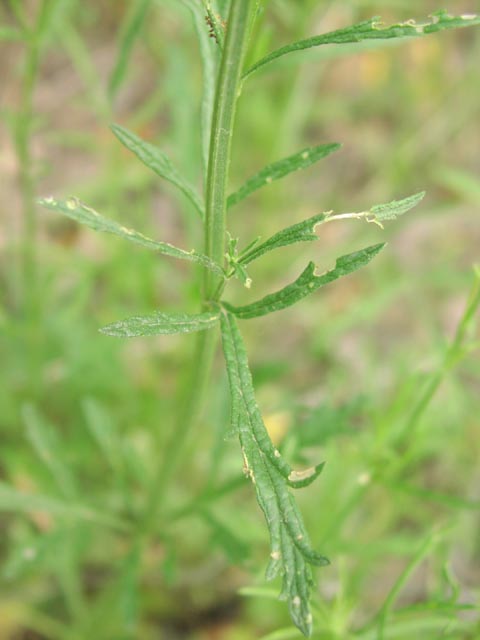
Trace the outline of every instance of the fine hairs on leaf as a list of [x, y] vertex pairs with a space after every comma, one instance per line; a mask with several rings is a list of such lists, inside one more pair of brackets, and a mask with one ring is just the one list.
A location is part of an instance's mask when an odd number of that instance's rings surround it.
[[120, 321], [112, 323], [100, 329], [101, 332], [107, 335], [118, 337], [127, 337], [150, 336], [164, 334], [189, 333], [208, 329], [214, 326], [219, 320], [219, 314], [209, 312], [200, 314], [170, 313], [156, 312], [156, 313], [144, 316], [136, 316]]
[[[425, 23], [410, 21], [385, 27], [376, 18], [290, 44], [270, 53], [246, 69], [245, 60], [259, 7], [258, 0], [182, 0], [179, 4], [189, 9], [198, 36], [203, 76], [201, 122], [204, 198], [178, 171], [164, 152], [117, 123], [110, 126], [118, 140], [155, 174], [177, 187], [193, 205], [204, 227], [204, 251], [188, 251], [152, 239], [99, 214], [76, 198], [64, 200], [44, 198], [39, 203], [95, 230], [110, 233], [167, 256], [194, 262], [203, 267], [202, 302], [197, 314], [156, 310], [109, 324], [100, 330], [106, 335], [121, 337], [149, 336], [196, 332], [196, 344], [174, 430], [163, 448], [155, 478], [144, 481], [148, 492], [145, 509], [135, 529], [128, 557], [137, 559], [143, 546], [156, 535], [155, 525], [165, 514], [165, 493], [180, 463], [184, 445], [201, 412], [210, 377], [220, 330], [230, 392], [232, 427], [240, 442], [245, 472], [254, 485], [257, 501], [264, 515], [270, 538], [270, 558], [266, 572], [267, 580], [282, 577], [281, 598], [286, 599], [293, 622], [306, 637], [313, 631], [309, 601], [313, 583], [312, 566], [325, 566], [330, 562], [313, 548], [292, 491], [311, 484], [322, 472], [323, 462], [303, 470], [293, 470], [272, 443], [256, 400], [245, 345], [236, 321], [262, 316], [287, 308], [322, 287], [369, 264], [386, 244], [380, 242], [337, 258], [334, 267], [320, 275], [312, 261], [294, 282], [243, 307], [222, 298], [231, 277], [239, 277], [248, 289], [252, 285], [245, 268], [271, 251], [293, 244], [317, 240], [315, 226], [336, 220], [360, 218], [378, 225], [402, 215], [421, 202], [424, 192], [355, 213], [321, 213], [281, 230], [263, 242], [246, 239], [244, 251], [237, 252], [238, 239], [230, 237], [226, 228], [227, 210], [257, 190], [293, 172], [307, 168], [340, 148], [338, 142], [312, 146], [272, 163], [248, 179], [237, 191], [227, 194], [237, 102], [245, 78], [275, 60], [293, 52], [329, 44], [341, 44], [422, 36], [436, 31], [479, 24], [479, 15], [452, 16], [441, 10]], [[70, 519], [88, 520], [124, 531], [126, 524], [84, 505], [21, 492], [12, 486], [0, 484], [0, 510], [29, 512], [39, 509]], [[133, 44], [151, 1], [140, 0], [126, 19], [118, 57], [109, 84], [110, 95], [113, 99], [122, 84]], [[25, 411], [29, 439], [53, 477], [60, 481], [67, 472], [61, 463], [50, 458], [56, 440], [31, 408]], [[97, 410], [89, 410], [94, 437], [112, 469], [121, 475], [124, 455], [109, 448], [115, 438]], [[204, 520], [219, 531], [225, 547], [238, 556], [238, 544], [206, 509]], [[16, 37], [3, 30], [0, 37]]]

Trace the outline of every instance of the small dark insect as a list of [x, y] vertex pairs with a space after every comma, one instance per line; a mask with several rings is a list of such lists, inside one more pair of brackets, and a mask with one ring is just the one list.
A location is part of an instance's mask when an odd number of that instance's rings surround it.
[[224, 32], [226, 28], [226, 22], [218, 15], [215, 16], [213, 13], [209, 12], [205, 17], [205, 21], [209, 29], [209, 37], [215, 39], [216, 43], [220, 45], [222, 44], [220, 39], [222, 34], [219, 33], [218, 27], [220, 26]]

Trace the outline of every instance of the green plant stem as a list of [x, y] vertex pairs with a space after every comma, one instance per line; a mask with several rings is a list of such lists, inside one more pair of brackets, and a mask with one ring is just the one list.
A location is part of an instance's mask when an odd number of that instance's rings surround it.
[[430, 403], [448, 372], [457, 365], [460, 360], [468, 353], [468, 345], [466, 340], [467, 332], [474, 319], [480, 303], [480, 271], [477, 267], [475, 271], [475, 279], [462, 317], [458, 326], [453, 340], [446, 350], [441, 367], [431, 375], [419, 399], [415, 405], [402, 431], [399, 435], [397, 445], [404, 447], [413, 440], [421, 420]]
[[441, 539], [444, 534], [449, 530], [446, 526], [443, 530], [432, 532], [421, 545], [410, 561], [406, 566], [398, 578], [388, 594], [374, 622], [378, 620], [378, 631], [377, 640], [384, 640], [385, 636], [385, 629], [388, 617], [391, 610], [401, 591], [415, 570], [428, 555], [434, 547]]
[[[252, 0], [233, 0], [230, 9], [226, 39], [216, 87], [215, 104], [212, 125], [210, 152], [206, 189], [205, 253], [220, 265], [224, 263], [225, 242], [226, 192], [235, 112], [251, 14]], [[153, 481], [141, 530], [142, 537], [151, 532], [161, 512], [169, 482], [182, 458], [189, 433], [199, 417], [208, 387], [217, 340], [217, 332], [210, 330], [199, 332], [192, 363], [187, 378], [177, 422], [163, 453], [162, 462]], [[204, 304], [205, 309], [216, 298], [221, 279], [204, 271]]]
[[[232, 0], [228, 21], [227, 32], [217, 85], [213, 117], [206, 189], [205, 254], [222, 266], [224, 262], [225, 245], [226, 191], [230, 161], [232, 137], [236, 107], [240, 86], [243, 61], [246, 47], [252, 7], [252, 0]], [[219, 285], [219, 277], [205, 272], [204, 281], [204, 295], [207, 302], [214, 298]]]
[[181, 400], [179, 404], [181, 408], [177, 417], [175, 427], [170, 434], [166, 445], [162, 453], [162, 461], [152, 482], [141, 532], [142, 537], [150, 533], [154, 528], [165, 498], [169, 485], [169, 480], [173, 475], [184, 452], [189, 432], [198, 419], [203, 405], [208, 386], [209, 377], [205, 369], [210, 370], [214, 355], [217, 339], [216, 332], [210, 329], [198, 333], [196, 345], [191, 363], [184, 384]]

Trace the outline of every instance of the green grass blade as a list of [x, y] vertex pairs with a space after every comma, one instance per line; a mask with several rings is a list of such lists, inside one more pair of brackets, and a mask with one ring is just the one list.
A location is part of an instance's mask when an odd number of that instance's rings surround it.
[[236, 307], [226, 302], [222, 302], [225, 308], [239, 318], [248, 319], [265, 315], [285, 308], [294, 304], [311, 293], [337, 279], [347, 275], [368, 264], [384, 247], [386, 243], [380, 243], [338, 258], [334, 268], [321, 275], [316, 275], [316, 266], [312, 261], [295, 281], [284, 288], [253, 303], [242, 307]]
[[163, 334], [189, 333], [208, 329], [214, 326], [219, 320], [219, 313], [207, 313], [195, 314], [155, 312], [149, 315], [132, 317], [124, 320], [112, 323], [100, 329], [100, 332], [110, 336], [121, 337], [153, 336]]
[[304, 169], [308, 167], [337, 150], [342, 146], [338, 143], [330, 143], [306, 148], [288, 157], [275, 162], [267, 166], [249, 179], [244, 184], [239, 190], [231, 194], [227, 200], [227, 206], [230, 207], [244, 199], [254, 191], [297, 170]]
[[26, 428], [26, 434], [38, 457], [47, 468], [55, 480], [61, 494], [66, 498], [71, 498], [75, 496], [76, 492], [74, 479], [70, 470], [63, 460], [63, 454], [60, 443], [49, 423], [48, 425], [33, 405], [29, 404], [23, 407], [22, 413]]
[[108, 83], [108, 93], [111, 100], [113, 100], [121, 86], [125, 77], [130, 57], [135, 41], [138, 37], [147, 12], [153, 0], [140, 0], [131, 4], [131, 9], [127, 14], [125, 21], [122, 27], [117, 58]]
[[242, 257], [239, 259], [239, 263], [245, 266], [268, 252], [278, 248], [299, 242], [305, 242], [317, 240], [318, 238], [314, 231], [316, 226], [327, 220], [329, 214], [325, 213], [320, 213], [306, 220], [291, 226], [275, 234], [264, 242], [243, 253]]
[[37, 494], [23, 492], [5, 483], [0, 482], [0, 511], [19, 513], [45, 512], [53, 516], [69, 518], [76, 520], [80, 520], [87, 521], [120, 530], [129, 530], [129, 525], [115, 516], [111, 516], [106, 513], [98, 511], [87, 505], [77, 504], [48, 496]]
[[237, 429], [244, 459], [245, 471], [254, 484], [257, 500], [264, 514], [270, 534], [271, 553], [266, 575], [267, 579], [272, 579], [279, 574], [283, 577], [281, 597], [287, 600], [290, 614], [295, 625], [308, 637], [312, 632], [312, 618], [309, 607], [310, 590], [314, 584], [310, 565], [325, 566], [330, 562], [312, 549], [298, 506], [289, 491], [284, 472], [288, 465], [274, 448], [265, 427], [256, 401], [245, 347], [234, 317], [228, 313], [221, 316], [222, 340], [229, 381], [232, 404], [232, 422]]
[[57, 200], [50, 197], [39, 200], [39, 204], [48, 209], [59, 212], [80, 223], [94, 230], [113, 234], [140, 245], [168, 256], [198, 263], [219, 275], [223, 274], [223, 270], [205, 255], [193, 251], [185, 251], [167, 243], [154, 240], [134, 230], [121, 225], [114, 221], [103, 216], [74, 197], [63, 200]]
[[85, 423], [94, 440], [103, 456], [116, 475], [120, 475], [123, 464], [121, 449], [121, 440], [120, 435], [110, 414], [98, 401], [93, 398], [87, 397], [82, 401], [82, 408], [85, 415]]
[[367, 40], [388, 40], [397, 38], [418, 37], [448, 29], [470, 26], [480, 24], [480, 16], [474, 14], [458, 16], [451, 16], [445, 11], [438, 11], [432, 14], [431, 21], [424, 23], [417, 23], [413, 20], [389, 26], [383, 28], [380, 18], [376, 17], [347, 27], [295, 42], [275, 50], [251, 66], [244, 74], [244, 78], [273, 61], [290, 53], [328, 44], [346, 44], [357, 43]]
[[112, 124], [111, 129], [114, 134], [121, 143], [129, 150], [136, 155], [140, 161], [158, 175], [177, 187], [190, 201], [202, 219], [204, 218], [204, 205], [200, 197], [194, 188], [183, 178], [172, 164], [167, 155], [155, 146], [143, 140], [135, 134], [122, 126], [116, 124]]

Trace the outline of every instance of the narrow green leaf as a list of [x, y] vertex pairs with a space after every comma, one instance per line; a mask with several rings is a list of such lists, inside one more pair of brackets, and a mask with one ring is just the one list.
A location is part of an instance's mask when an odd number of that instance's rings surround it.
[[138, 37], [147, 12], [153, 0], [140, 0], [131, 4], [131, 9], [127, 14], [124, 24], [122, 26], [118, 51], [115, 65], [109, 79], [108, 88], [108, 92], [111, 99], [115, 97], [125, 77], [130, 57], [135, 41]]
[[337, 143], [330, 143], [306, 148], [288, 157], [275, 162], [267, 166], [249, 179], [244, 184], [239, 190], [231, 194], [227, 200], [227, 206], [229, 207], [241, 201], [254, 191], [297, 170], [304, 169], [308, 167], [337, 150], [342, 146]]
[[249, 555], [249, 547], [240, 537], [232, 526], [228, 526], [207, 509], [200, 509], [200, 515], [210, 527], [212, 532], [212, 544], [219, 546], [225, 553], [229, 560], [233, 563], [245, 562], [245, 560]]
[[328, 219], [329, 213], [321, 213], [299, 223], [293, 225], [275, 234], [263, 243], [254, 246], [249, 250], [244, 252], [239, 260], [239, 264], [246, 265], [257, 259], [266, 253], [275, 249], [295, 243], [300, 242], [314, 241], [318, 239], [317, 235], [314, 233], [315, 227]]
[[208, 329], [215, 325], [219, 319], [219, 313], [207, 313], [195, 314], [154, 312], [153, 314], [144, 316], [136, 316], [120, 321], [112, 323], [100, 329], [100, 332], [111, 336], [124, 337], [151, 336], [165, 334], [188, 333]]
[[223, 276], [223, 269], [206, 256], [193, 251], [187, 252], [168, 243], [156, 241], [132, 229], [125, 227], [114, 221], [103, 216], [74, 197], [64, 200], [58, 200], [51, 197], [39, 199], [39, 204], [48, 209], [59, 212], [80, 223], [94, 230], [113, 234], [145, 247], [169, 256], [198, 263], [218, 274]]
[[423, 191], [400, 200], [396, 201], [395, 200], [388, 203], [374, 206], [370, 210], [371, 216], [377, 221], [381, 222], [385, 220], [393, 220], [407, 212], [419, 204], [419, 202], [425, 197], [425, 191]]
[[225, 308], [239, 318], [248, 319], [268, 314], [285, 308], [294, 304], [323, 286], [343, 276], [347, 275], [368, 264], [384, 247], [386, 243], [380, 243], [350, 254], [339, 257], [336, 261], [335, 268], [321, 275], [316, 275], [316, 266], [312, 261], [295, 281], [284, 288], [253, 303], [242, 307], [236, 307], [224, 301], [221, 302]]
[[[233, 316], [228, 313], [221, 316], [222, 340], [230, 387], [232, 408], [232, 424], [238, 433], [244, 459], [245, 471], [254, 484], [257, 500], [264, 514], [270, 534], [271, 552], [266, 574], [267, 579], [272, 579], [279, 574], [283, 576], [281, 598], [286, 599], [293, 622], [308, 637], [312, 632], [312, 618], [309, 607], [309, 599], [313, 581], [310, 565], [324, 566], [330, 562], [312, 549], [298, 506], [288, 489], [291, 469], [271, 443], [255, 399], [253, 384], [244, 343]], [[309, 470], [309, 477], [318, 475], [319, 469]]]
[[130, 526], [115, 516], [111, 516], [106, 513], [98, 511], [89, 506], [73, 503], [43, 495], [23, 492], [5, 483], [0, 482], [0, 511], [20, 513], [44, 512], [54, 516], [64, 517], [88, 521], [121, 530], [129, 530]]
[[114, 134], [121, 143], [129, 150], [136, 155], [139, 160], [158, 175], [173, 184], [190, 200], [202, 219], [204, 216], [204, 206], [200, 197], [194, 188], [183, 178], [172, 164], [167, 155], [154, 145], [144, 141], [134, 133], [123, 127], [116, 124], [112, 124], [111, 129]]
[[48, 469], [55, 480], [62, 495], [66, 498], [71, 498], [75, 496], [76, 492], [74, 479], [70, 469], [64, 462], [60, 443], [50, 424], [45, 421], [33, 405], [28, 404], [23, 407], [22, 413], [26, 428], [26, 434], [28, 439], [32, 445], [39, 458]]
[[82, 404], [86, 425], [103, 456], [116, 475], [120, 475], [122, 467], [121, 439], [118, 431], [109, 411], [108, 411], [97, 401], [93, 398], [88, 397], [83, 400]]
[[275, 50], [251, 66], [244, 74], [244, 78], [273, 61], [283, 56], [293, 52], [329, 44], [338, 44], [357, 43], [367, 40], [383, 40], [410, 37], [418, 37], [448, 29], [470, 26], [480, 24], [480, 15], [470, 14], [458, 16], [451, 16], [445, 11], [437, 11], [431, 15], [431, 21], [424, 23], [418, 23], [412, 20], [392, 25], [384, 28], [378, 16], [365, 21], [347, 27], [295, 42]]

